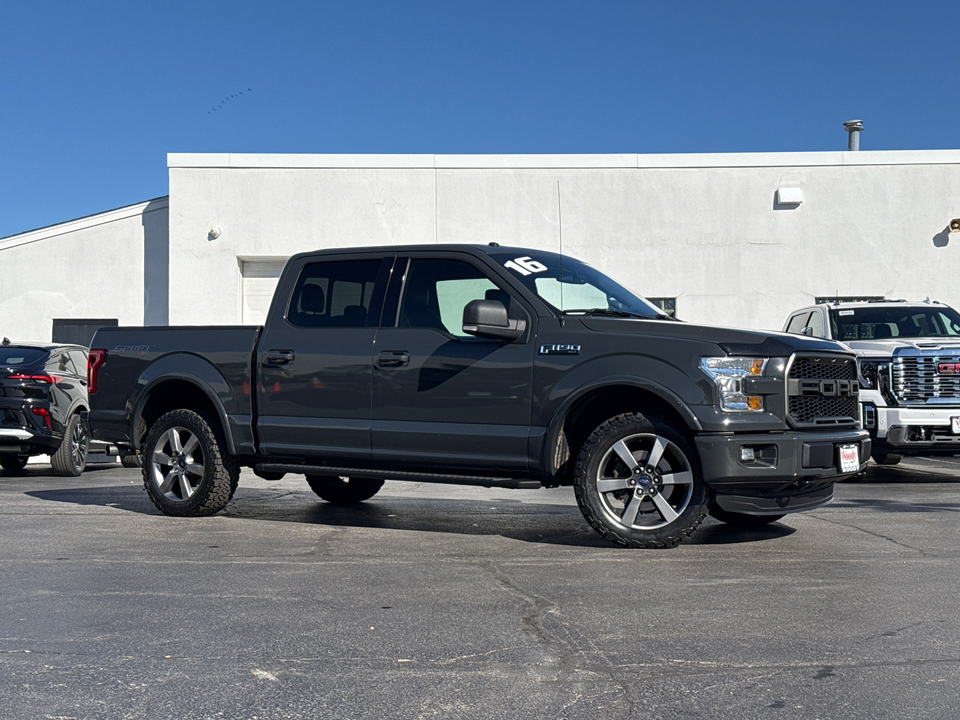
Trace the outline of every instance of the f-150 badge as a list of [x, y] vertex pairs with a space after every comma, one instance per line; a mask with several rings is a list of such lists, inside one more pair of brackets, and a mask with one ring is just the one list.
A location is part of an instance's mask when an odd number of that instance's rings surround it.
[[564, 354], [575, 355], [580, 354], [581, 346], [579, 345], [565, 344], [545, 344], [540, 347], [539, 354]]

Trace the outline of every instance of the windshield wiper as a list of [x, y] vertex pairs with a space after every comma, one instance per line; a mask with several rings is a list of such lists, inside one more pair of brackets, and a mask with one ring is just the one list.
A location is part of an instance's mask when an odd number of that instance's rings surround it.
[[640, 319], [658, 319], [665, 316], [658, 316], [644, 315], [637, 313], [621, 310], [616, 310], [608, 308], [592, 308], [590, 309], [570, 309], [562, 311], [564, 315], [572, 315], [576, 314], [589, 315], [605, 315], [617, 317], [624, 317]]

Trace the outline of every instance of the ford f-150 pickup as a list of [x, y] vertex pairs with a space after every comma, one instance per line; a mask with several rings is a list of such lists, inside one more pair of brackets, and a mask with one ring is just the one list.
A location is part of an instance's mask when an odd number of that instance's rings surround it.
[[242, 466], [269, 480], [297, 472], [324, 501], [349, 504], [371, 498], [387, 479], [523, 488], [571, 486], [587, 523], [613, 543], [633, 547], [671, 547], [691, 536], [707, 514], [739, 525], [759, 525], [831, 502], [834, 483], [861, 471], [870, 455], [870, 436], [859, 427], [857, 364], [854, 354], [838, 343], [807, 337], [693, 325], [666, 317], [658, 308], [586, 264], [564, 255], [492, 244], [408, 246], [327, 250], [297, 254], [285, 264], [264, 327], [103, 328], [93, 339], [89, 365], [90, 423], [94, 437], [140, 455], [145, 489], [160, 512], [177, 516], [205, 516], [223, 509], [234, 494]]

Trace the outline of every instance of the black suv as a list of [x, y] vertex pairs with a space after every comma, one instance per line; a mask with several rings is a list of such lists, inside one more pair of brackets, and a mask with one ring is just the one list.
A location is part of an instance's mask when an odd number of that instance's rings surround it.
[[0, 347], [0, 467], [8, 471], [18, 471], [24, 468], [30, 455], [50, 454], [54, 473], [63, 476], [79, 476], [86, 466], [89, 437], [83, 414], [88, 410], [87, 375], [87, 350], [81, 346], [27, 343], [13, 343], [5, 337]]

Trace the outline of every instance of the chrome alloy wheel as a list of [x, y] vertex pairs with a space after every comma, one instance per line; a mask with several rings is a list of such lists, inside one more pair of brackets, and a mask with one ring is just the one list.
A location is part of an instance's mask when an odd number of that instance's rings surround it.
[[160, 494], [171, 500], [177, 502], [187, 501], [196, 493], [204, 477], [204, 459], [202, 445], [199, 438], [191, 431], [184, 427], [176, 426], [166, 430], [157, 443], [150, 459], [152, 480]]
[[616, 525], [637, 530], [651, 530], [663, 527], [677, 520], [690, 503], [694, 489], [694, 477], [689, 460], [678, 446], [666, 438], [655, 434], [640, 433], [616, 441], [604, 454], [597, 469], [596, 485], [604, 515]]
[[88, 441], [86, 429], [84, 423], [78, 421], [73, 424], [70, 441], [70, 450], [72, 460], [76, 468], [84, 468], [86, 461], [88, 449]]

